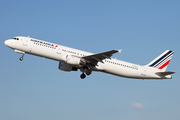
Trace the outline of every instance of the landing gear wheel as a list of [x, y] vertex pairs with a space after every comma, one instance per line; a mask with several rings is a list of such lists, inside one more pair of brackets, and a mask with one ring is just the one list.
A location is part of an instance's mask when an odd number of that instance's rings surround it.
[[25, 53], [22, 53], [22, 56], [18, 59], [21, 61], [22, 61]]
[[90, 75], [92, 72], [89, 68], [88, 70], [87, 68], [86, 75]]
[[22, 61], [23, 59], [23, 57], [20, 57], [19, 60]]
[[83, 72], [80, 77], [82, 78], [80, 79], [84, 79], [86, 76]]

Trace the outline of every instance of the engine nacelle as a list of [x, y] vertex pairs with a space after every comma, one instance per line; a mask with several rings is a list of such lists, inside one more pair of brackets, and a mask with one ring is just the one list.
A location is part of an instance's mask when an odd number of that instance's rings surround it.
[[74, 67], [70, 65], [63, 62], [59, 62], [59, 69], [65, 71], [70, 71], [68, 72], [73, 71], [77, 71], [77, 68]]
[[82, 66], [86, 65], [86, 61], [82, 58], [81, 58], [74, 56], [68, 55], [66, 55], [61, 58], [63, 59], [65, 63], [76, 66]]

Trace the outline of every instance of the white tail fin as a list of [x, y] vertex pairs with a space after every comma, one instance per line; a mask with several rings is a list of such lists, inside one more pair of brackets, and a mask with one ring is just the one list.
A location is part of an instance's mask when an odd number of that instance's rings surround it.
[[157, 68], [158, 69], [162, 71], [163, 73], [165, 71], [173, 55], [174, 51], [168, 50], [167, 50], [159, 56], [147, 65], [149, 67]]

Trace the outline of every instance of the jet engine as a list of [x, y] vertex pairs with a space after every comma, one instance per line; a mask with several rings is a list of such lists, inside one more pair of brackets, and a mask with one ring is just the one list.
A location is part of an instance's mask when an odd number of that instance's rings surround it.
[[61, 58], [63, 59], [65, 63], [75, 66], [81, 67], [85, 65], [86, 65], [86, 61], [82, 58], [81, 58], [74, 56], [70, 55], [66, 55]]
[[68, 72], [73, 71], [77, 71], [77, 68], [63, 62], [59, 62], [59, 69], [65, 71], [70, 71]]

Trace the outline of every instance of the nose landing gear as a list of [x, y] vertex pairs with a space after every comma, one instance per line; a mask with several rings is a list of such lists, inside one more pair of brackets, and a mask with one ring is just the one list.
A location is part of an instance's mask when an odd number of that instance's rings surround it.
[[26, 52], [22, 51], [15, 49], [14, 51], [21, 54], [23, 55], [18, 59], [21, 61], [22, 61], [25, 53]]
[[24, 56], [24, 53], [22, 53], [22, 57], [19, 58], [20, 61], [22, 61]]

